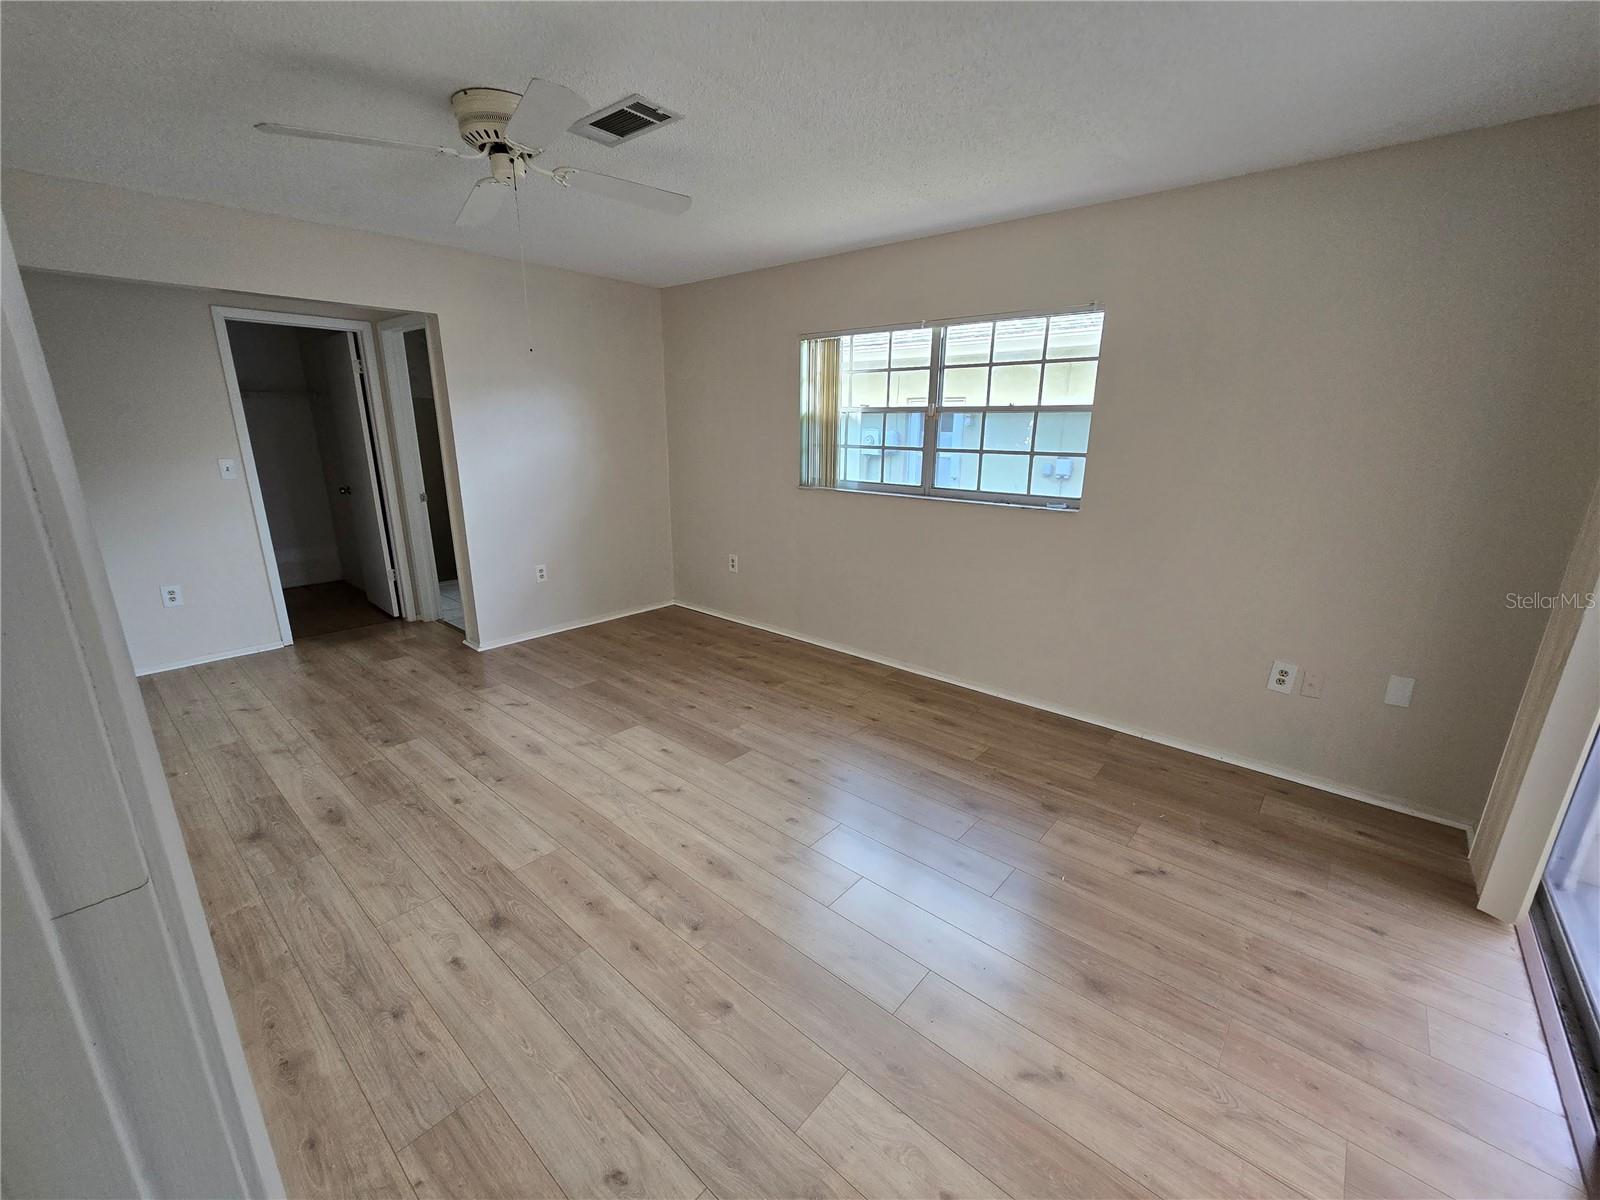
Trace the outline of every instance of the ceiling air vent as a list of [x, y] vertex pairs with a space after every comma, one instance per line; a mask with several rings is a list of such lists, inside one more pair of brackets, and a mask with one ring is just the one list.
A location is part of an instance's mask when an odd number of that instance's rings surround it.
[[615, 146], [631, 140], [665, 124], [679, 120], [679, 116], [640, 96], [635, 94], [582, 118], [570, 127], [570, 132], [608, 146]]

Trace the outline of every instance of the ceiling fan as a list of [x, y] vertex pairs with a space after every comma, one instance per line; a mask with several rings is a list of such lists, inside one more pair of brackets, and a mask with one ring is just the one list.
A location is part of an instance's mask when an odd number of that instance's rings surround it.
[[265, 133], [383, 148], [427, 152], [470, 161], [486, 160], [490, 172], [473, 186], [456, 217], [456, 225], [482, 225], [494, 217], [507, 197], [530, 172], [545, 176], [560, 185], [668, 214], [681, 214], [690, 207], [691, 197], [577, 167], [545, 167], [540, 160], [559, 136], [590, 111], [590, 104], [567, 86], [534, 77], [522, 94], [497, 88], [469, 87], [454, 92], [449, 99], [461, 138], [470, 150], [261, 122], [254, 127]]

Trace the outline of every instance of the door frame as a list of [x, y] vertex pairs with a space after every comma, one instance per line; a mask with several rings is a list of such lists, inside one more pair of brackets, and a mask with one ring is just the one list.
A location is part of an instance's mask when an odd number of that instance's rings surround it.
[[[404, 528], [397, 502], [398, 475], [392, 452], [392, 418], [376, 365], [380, 361], [371, 322], [282, 311], [246, 309], [213, 304], [211, 312], [256, 529], [283, 645], [292, 644], [293, 638], [244, 409], [227, 326], [229, 321], [347, 332], [360, 339], [360, 359], [352, 361], [359, 389], [368, 398], [362, 414], [379, 523], [389, 531], [384, 540], [384, 552], [401, 619], [414, 619], [415, 606], [405, 537], [395, 537], [396, 530]], [[375, 443], [377, 456], [370, 451]]]
[[437, 620], [439, 602], [437, 570], [431, 543], [431, 515], [421, 497], [424, 487], [404, 339], [406, 332], [421, 331], [425, 334], [434, 396], [435, 417], [443, 464], [445, 498], [462, 602], [467, 645], [477, 646], [477, 626], [460, 483], [454, 446], [453, 425], [437, 318], [425, 313], [409, 313], [377, 322], [383, 368], [390, 398], [398, 472], [404, 489], [408, 554], [413, 576], [411, 587], [416, 603], [416, 620]]
[[[15, 917], [48, 934], [59, 994], [71, 997], [72, 1011], [50, 1010], [58, 1029], [73, 1026], [108, 1121], [96, 1121], [96, 1109], [80, 1104], [59, 1123], [63, 1142], [88, 1147], [96, 1125], [124, 1148], [130, 1174], [173, 1181], [233, 1172], [241, 1197], [280, 1197], [285, 1192], [227, 994], [175, 810], [141, 696], [9, 237], [0, 219], [0, 292], [7, 334], [6, 425], [21, 455], [40, 530], [50, 548], [53, 588], [73, 639], [55, 652], [63, 673], [78, 672], [97, 719], [62, 731], [63, 737], [100, 741], [118, 786], [76, 816], [56, 805], [32, 814], [55, 835], [46, 844], [20, 833], [12, 821], [25, 797], [7, 788], [4, 811], [7, 881], [21, 880], [30, 898]], [[38, 885], [42, 866], [53, 879], [93, 858], [94, 846], [127, 840], [111, 819], [119, 806], [132, 827], [147, 879], [135, 889], [60, 913], [51, 912]], [[129, 962], [106, 952], [107, 940], [66, 942], [62, 921], [88, 922], [146, 889], [163, 928], [162, 952], [139, 957], [132, 981]], [[183, 1056], [163, 1053], [158, 1068], [187, 1080], [199, 1073], [222, 1130], [195, 1129], [191, 1138], [170, 1137], [173, 1122], [184, 1117], [139, 1105], [150, 1079], [150, 1047], [185, 1045]], [[180, 1002], [128, 1006], [137, 983], [166, 979]], [[42, 695], [41, 681], [7, 678], [20, 703]], [[136, 995], [148, 998], [159, 993], [141, 985]], [[7, 752], [30, 753], [26, 743]]]

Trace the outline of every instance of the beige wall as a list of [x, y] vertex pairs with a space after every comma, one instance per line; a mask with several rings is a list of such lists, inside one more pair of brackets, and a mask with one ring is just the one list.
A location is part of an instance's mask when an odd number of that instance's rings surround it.
[[1600, 489], [1593, 493], [1556, 595], [1562, 598], [1549, 614], [1471, 849], [1471, 866], [1479, 888], [1481, 908], [1509, 923], [1522, 918], [1531, 902], [1600, 719], [1600, 622], [1592, 605], [1600, 592]]
[[[667, 290], [664, 309], [676, 582], [679, 599], [927, 669], [1115, 724], [1466, 823], [1478, 817], [1543, 625], [1542, 612], [1507, 609], [1504, 593], [1554, 590], [1600, 460], [1597, 323], [1600, 238], [1596, 109]], [[798, 338], [806, 332], [983, 313], [1057, 308], [1097, 301], [1108, 313], [1083, 511], [1056, 513], [798, 489]], [[1263, 686], [1274, 657], [1327, 674], [1322, 699], [1273, 694]], [[1418, 679], [1410, 709], [1381, 703], [1389, 673]]]
[[[5, 175], [3, 205], [19, 260], [27, 268], [437, 314], [480, 640], [487, 644], [672, 598], [659, 293], [652, 288], [529, 266], [531, 331], [517, 263], [399, 239], [16, 172]], [[70, 426], [103, 420], [124, 427], [133, 439], [127, 448], [110, 447], [84, 479], [139, 669], [276, 641], [265, 574], [243, 489], [223, 490], [214, 459], [237, 454], [209, 313], [170, 294], [148, 313], [111, 302], [107, 284], [80, 284], [113, 328], [109, 337], [69, 303], [36, 293], [33, 276], [28, 286]], [[160, 638], [159, 584], [188, 581], [184, 624]], [[116, 508], [129, 495], [157, 521], [125, 519]], [[535, 565], [549, 565], [550, 582], [535, 582]], [[197, 604], [210, 590], [218, 607]], [[161, 347], [181, 348], [168, 362]]]

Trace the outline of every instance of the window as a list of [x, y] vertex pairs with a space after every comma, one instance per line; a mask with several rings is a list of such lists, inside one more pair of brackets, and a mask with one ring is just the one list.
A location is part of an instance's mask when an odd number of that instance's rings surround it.
[[1096, 309], [1064, 313], [963, 320], [907, 328], [860, 331], [807, 339], [802, 344], [802, 485], [1074, 509], [1081, 502], [1104, 314]]

